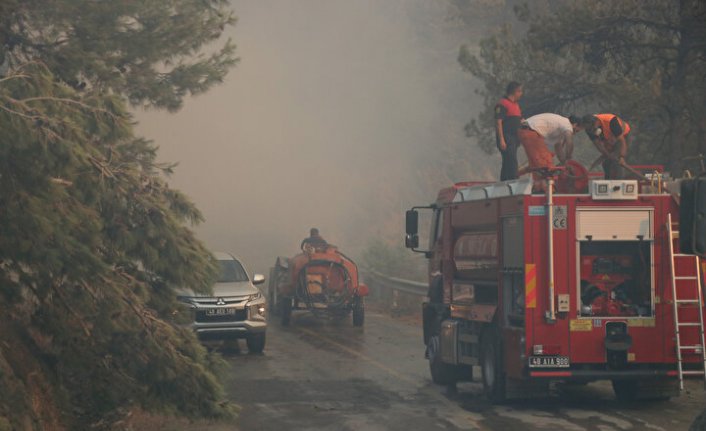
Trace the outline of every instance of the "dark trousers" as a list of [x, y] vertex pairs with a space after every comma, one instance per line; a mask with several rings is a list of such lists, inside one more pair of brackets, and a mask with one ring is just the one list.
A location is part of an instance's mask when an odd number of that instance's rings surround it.
[[627, 177], [625, 170], [620, 164], [617, 160], [606, 158], [602, 164], [605, 179], [614, 180], [626, 179]]
[[506, 139], [507, 148], [503, 151], [500, 151], [502, 159], [501, 171], [500, 176], [500, 181], [513, 180], [518, 178], [518, 162], [517, 158], [518, 144], [515, 140]]

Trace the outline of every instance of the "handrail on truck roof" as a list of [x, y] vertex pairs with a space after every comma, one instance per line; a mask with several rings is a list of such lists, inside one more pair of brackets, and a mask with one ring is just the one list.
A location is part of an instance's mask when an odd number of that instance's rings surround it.
[[[531, 176], [518, 179], [498, 182], [478, 181], [468, 181], [456, 183], [451, 187], [441, 190], [438, 197], [437, 202], [442, 203], [457, 203], [512, 196], [532, 195], [535, 181]], [[678, 180], [668, 180], [668, 176], [661, 165], [636, 165], [632, 167], [645, 175], [644, 180], [638, 180], [640, 188], [640, 194], [670, 194], [678, 198]], [[602, 179], [602, 174], [595, 171], [588, 174], [589, 181]], [[534, 194], [544, 195], [544, 192], [535, 192]], [[590, 191], [578, 194], [590, 194]], [[565, 194], [560, 191], [555, 194]]]
[[458, 188], [452, 202], [461, 202], [520, 195], [531, 195], [534, 181], [530, 178], [521, 178], [521, 179], [498, 182], [493, 183], [479, 184]]

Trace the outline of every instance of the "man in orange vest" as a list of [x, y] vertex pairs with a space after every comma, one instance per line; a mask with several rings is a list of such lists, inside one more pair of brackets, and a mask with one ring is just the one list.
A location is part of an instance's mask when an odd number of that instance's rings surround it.
[[607, 114], [599, 114], [587, 115], [582, 118], [582, 124], [591, 140], [602, 155], [602, 165], [604, 172], [605, 179], [623, 179], [625, 176], [624, 168], [628, 149], [628, 136], [631, 129], [628, 123], [615, 115]]

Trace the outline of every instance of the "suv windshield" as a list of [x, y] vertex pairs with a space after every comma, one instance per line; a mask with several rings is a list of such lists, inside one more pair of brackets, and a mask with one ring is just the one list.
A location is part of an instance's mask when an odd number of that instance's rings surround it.
[[219, 260], [220, 272], [219, 277], [217, 281], [219, 283], [248, 281], [248, 277], [245, 271], [242, 266], [238, 261], [234, 260]]

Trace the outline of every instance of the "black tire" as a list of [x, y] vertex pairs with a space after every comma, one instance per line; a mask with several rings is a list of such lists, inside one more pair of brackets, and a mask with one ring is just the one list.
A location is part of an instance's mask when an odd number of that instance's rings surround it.
[[439, 304], [443, 303], [443, 276], [437, 276], [432, 279], [427, 294], [430, 303]]
[[272, 292], [271, 295], [271, 305], [270, 309], [273, 310], [273, 315], [278, 316], [281, 314], [281, 307], [279, 303], [280, 298], [278, 296], [277, 292], [277, 288], [275, 287]]
[[265, 346], [266, 340], [266, 332], [257, 333], [246, 336], [246, 343], [250, 354], [258, 354], [263, 352]]
[[636, 401], [638, 397], [638, 384], [639, 384], [638, 380], [612, 380], [612, 384], [613, 390], [617, 399], [621, 402], [625, 402], [627, 403]]
[[484, 392], [487, 398], [494, 403], [503, 403], [506, 399], [506, 377], [503, 368], [503, 358], [502, 345], [499, 332], [495, 326], [485, 329], [481, 337], [480, 358]]
[[423, 341], [425, 345], [427, 345], [431, 336], [439, 334], [440, 322], [449, 313], [442, 311], [443, 303], [443, 279], [441, 276], [437, 276], [431, 281], [427, 295], [430, 301], [422, 304]]
[[696, 417], [690, 426], [689, 431], [706, 431], [706, 408], [700, 415]]
[[434, 335], [429, 338], [429, 342], [427, 346], [427, 354], [429, 362], [430, 374], [434, 383], [440, 385], [454, 385], [458, 380], [456, 376], [456, 367], [450, 364], [447, 364], [442, 361], [440, 351], [440, 339], [439, 335]]
[[274, 316], [279, 316], [281, 311], [280, 307], [277, 289], [278, 289], [278, 282], [280, 278], [279, 272], [276, 268], [272, 268], [270, 272], [269, 285], [269, 299], [268, 297], [269, 305], [269, 309]]
[[353, 326], [358, 327], [362, 327], [364, 323], [365, 317], [365, 311], [364, 304], [362, 299], [358, 299], [353, 307], [352, 316]]
[[612, 383], [616, 397], [619, 401], [628, 403], [638, 401], [645, 401], [652, 402], [667, 401], [673, 396], [678, 396], [680, 392], [677, 379], [657, 378], [659, 379], [621, 380], [613, 380]]
[[292, 308], [292, 299], [287, 297], [282, 297], [284, 298], [279, 298], [280, 308], [280, 319], [282, 326], [289, 326], [291, 318]]

